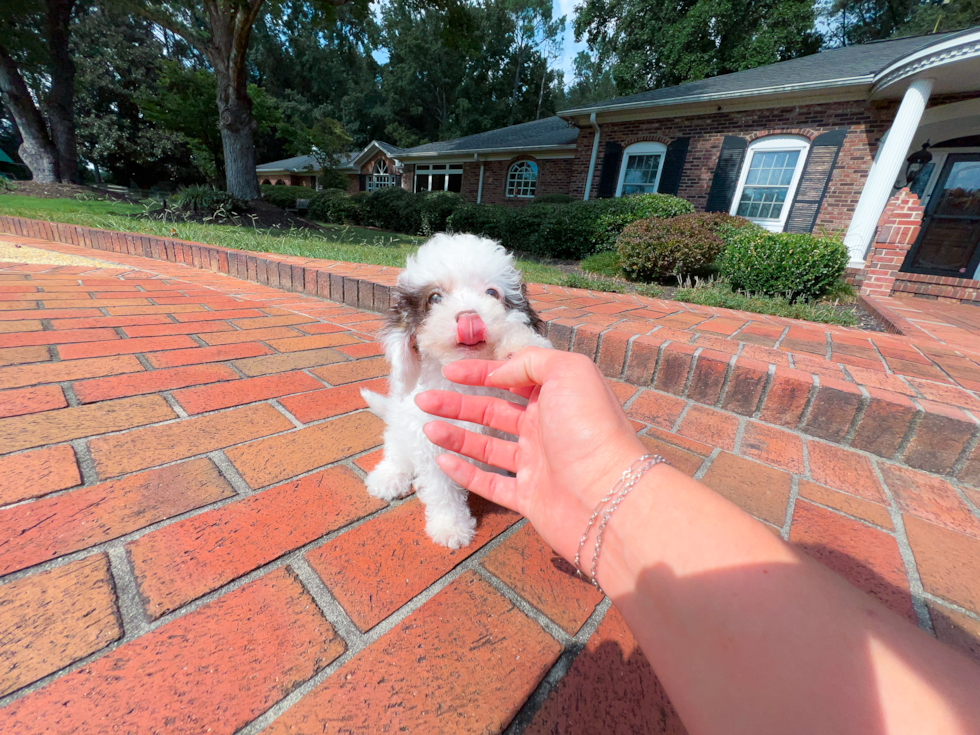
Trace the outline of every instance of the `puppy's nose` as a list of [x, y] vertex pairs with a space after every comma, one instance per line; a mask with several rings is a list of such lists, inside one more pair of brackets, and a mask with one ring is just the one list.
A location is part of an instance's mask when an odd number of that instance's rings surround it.
[[475, 315], [478, 313], [474, 310], [465, 310], [456, 314], [455, 319], [458, 324], [460, 318], [466, 315]]

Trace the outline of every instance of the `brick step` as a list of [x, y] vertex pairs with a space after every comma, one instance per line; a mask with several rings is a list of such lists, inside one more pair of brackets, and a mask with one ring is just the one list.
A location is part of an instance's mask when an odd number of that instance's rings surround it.
[[[594, 360], [607, 376], [739, 416], [748, 417], [976, 485], [980, 483], [980, 424], [975, 417], [980, 409], [980, 354], [953, 348], [928, 337], [912, 338], [635, 296], [531, 284], [528, 295], [548, 326], [548, 335], [557, 348], [579, 352]], [[81, 246], [124, 256], [135, 256], [182, 264], [379, 313], [387, 311], [398, 268], [236, 250], [192, 242], [11, 217], [0, 217], [0, 232]], [[265, 340], [283, 354], [272, 354], [255, 340], [240, 345], [241, 331], [219, 331], [208, 335], [208, 347], [183, 348], [184, 331], [167, 324], [165, 334], [142, 322], [123, 327], [128, 338], [89, 342], [87, 335], [66, 349], [80, 365], [91, 355], [118, 355], [117, 360], [152, 343], [161, 345], [150, 361], [154, 368], [174, 368], [214, 360], [245, 358], [238, 363], [249, 378], [308, 367], [303, 361], [319, 360], [315, 346], [340, 345], [345, 339], [328, 333], [303, 337], [288, 331], [297, 323], [295, 313], [248, 320], [256, 338]], [[46, 293], [21, 290], [7, 294], [21, 303], [68, 311], [79, 302], [59, 299], [45, 302]], [[37, 349], [49, 333], [28, 331], [11, 337], [0, 353]], [[356, 344], [337, 348], [351, 358], [379, 353], [376, 344]], [[224, 298], [210, 307], [227, 311], [205, 313], [212, 318], [241, 309], [241, 303]], [[900, 323], [904, 320], [885, 304], [869, 298], [868, 304]], [[139, 315], [152, 315], [154, 308], [177, 310], [180, 306], [139, 306]], [[155, 292], [136, 292], [158, 304], [169, 299]], [[100, 306], [114, 303], [114, 299], [99, 299]]]

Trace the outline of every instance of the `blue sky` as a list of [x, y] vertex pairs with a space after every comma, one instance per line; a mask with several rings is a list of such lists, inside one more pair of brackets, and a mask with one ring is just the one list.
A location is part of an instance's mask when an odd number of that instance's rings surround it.
[[564, 70], [566, 85], [572, 82], [574, 68], [573, 61], [575, 56], [578, 52], [586, 49], [585, 42], [575, 43], [572, 27], [575, 15], [575, 7], [579, 0], [554, 0], [553, 13], [554, 17], [566, 16], [566, 30], [562, 62], [558, 65]]

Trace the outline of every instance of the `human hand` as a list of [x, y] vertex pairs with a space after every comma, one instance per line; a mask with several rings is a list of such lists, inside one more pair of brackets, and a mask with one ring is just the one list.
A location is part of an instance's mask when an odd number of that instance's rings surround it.
[[519, 437], [516, 443], [467, 431], [457, 426], [439, 421], [429, 422], [424, 429], [429, 440], [442, 448], [515, 473], [516, 478], [485, 472], [454, 455], [441, 455], [437, 460], [443, 471], [461, 486], [527, 517], [549, 545], [568, 560], [573, 560], [580, 537], [599, 498], [610, 489], [625, 469], [646, 451], [596, 365], [581, 354], [527, 347], [507, 362], [464, 360], [449, 364], [442, 370], [445, 377], [456, 383], [505, 389], [529, 399], [526, 407], [497, 398], [465, 395], [447, 391], [426, 391], [416, 396], [416, 404], [427, 413], [446, 418], [481, 424]]

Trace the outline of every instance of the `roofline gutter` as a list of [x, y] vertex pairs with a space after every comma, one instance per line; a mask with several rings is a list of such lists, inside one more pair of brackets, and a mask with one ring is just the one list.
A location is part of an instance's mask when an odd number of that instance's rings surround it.
[[661, 100], [641, 101], [558, 111], [556, 115], [563, 118], [585, 115], [598, 112], [640, 109], [652, 107], [664, 107], [685, 105], [693, 103], [762, 96], [784, 93], [810, 91], [818, 89], [829, 89], [870, 85], [875, 75], [868, 74], [857, 77], [844, 78], [827, 82], [817, 82], [782, 85], [754, 90], [694, 95], [687, 97]]
[[596, 120], [596, 112], [592, 112], [589, 119], [590, 124], [594, 131], [594, 138], [583, 200], [588, 201], [592, 186], [600, 136], [600, 128]]
[[462, 149], [458, 150], [431, 152], [402, 154], [401, 157], [406, 159], [411, 158], [424, 158], [447, 157], [474, 154], [489, 154], [516, 151], [524, 152], [529, 151], [573, 150], [577, 147], [575, 143], [570, 144], [539, 146], [520, 146], [497, 148]]

